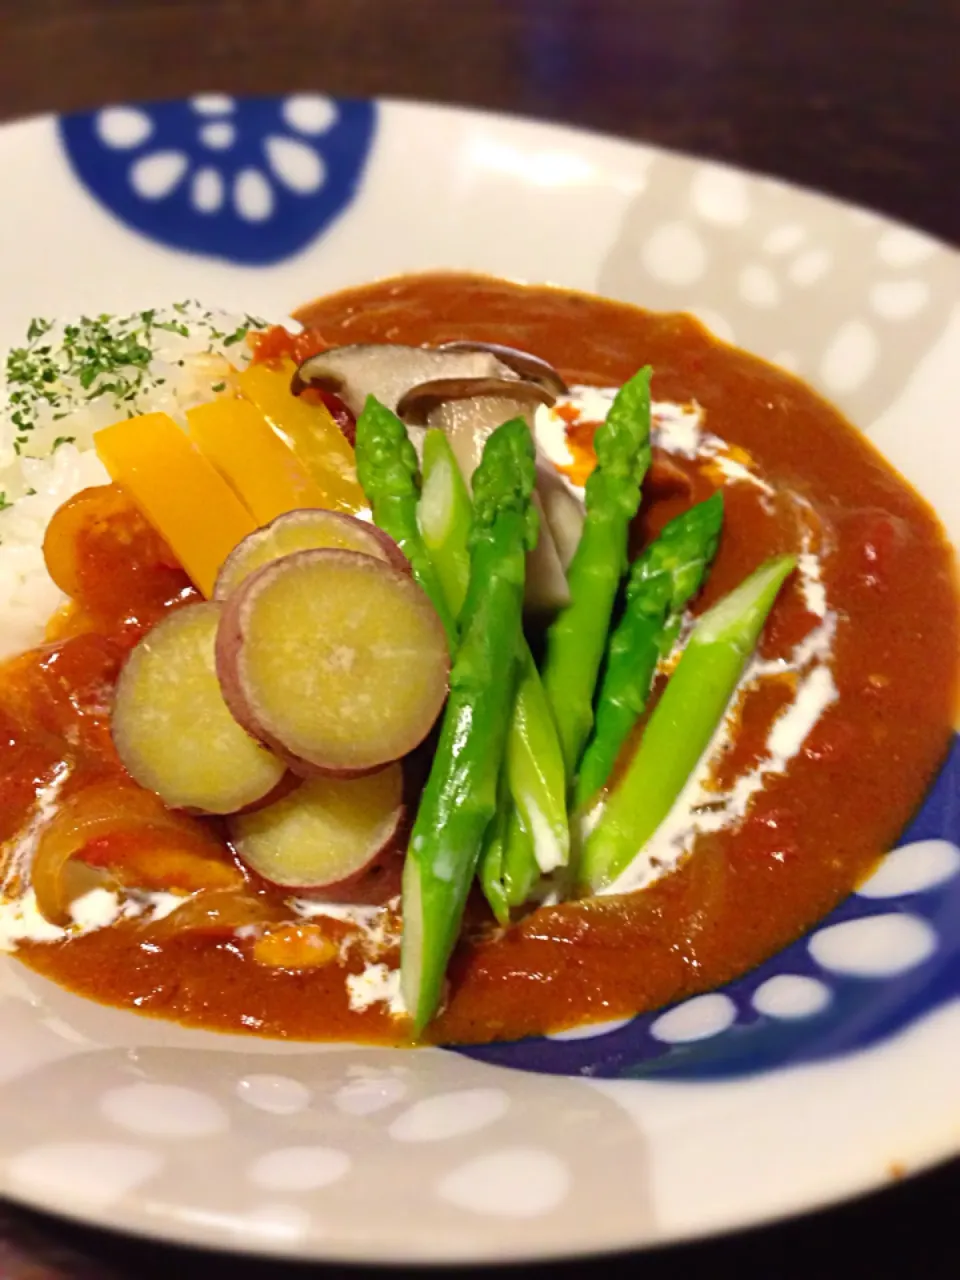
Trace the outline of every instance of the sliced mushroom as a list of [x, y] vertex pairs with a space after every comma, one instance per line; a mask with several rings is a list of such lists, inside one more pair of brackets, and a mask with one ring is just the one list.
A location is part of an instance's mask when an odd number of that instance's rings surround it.
[[553, 402], [554, 397], [539, 385], [512, 378], [443, 378], [423, 383], [410, 389], [397, 405], [397, 413], [409, 424], [441, 428], [445, 431], [468, 482], [479, 462], [486, 440], [495, 428], [511, 418], [522, 415], [533, 427], [533, 415], [538, 405]]
[[553, 535], [551, 523], [546, 515], [540, 493], [535, 489], [531, 499], [539, 515], [539, 536], [535, 548], [527, 554], [524, 602], [526, 608], [532, 612], [554, 612], [570, 603], [571, 596], [562, 557]]
[[512, 369], [488, 352], [455, 352], [393, 344], [358, 344], [331, 349], [309, 358], [301, 364], [294, 376], [292, 388], [296, 395], [308, 385], [336, 393], [356, 416], [362, 411], [368, 395], [372, 394], [387, 407], [396, 410], [400, 401], [411, 389], [437, 379], [499, 379], [519, 385], [522, 381]]
[[[402, 417], [445, 431], [468, 484], [480, 460], [486, 440], [499, 425], [513, 417], [523, 416], [532, 427], [537, 406], [554, 401], [553, 395], [537, 384], [526, 382], [504, 382], [500, 380], [440, 380], [413, 388], [398, 407]], [[535, 492], [534, 501], [540, 516], [540, 535], [536, 548], [527, 556], [525, 605], [534, 612], [556, 610], [569, 603], [570, 596], [561, 554], [554, 540], [551, 522], [545, 510], [539, 492]], [[538, 486], [541, 472], [542, 466], [538, 470]]]
[[549, 459], [541, 455], [538, 459], [537, 491], [543, 516], [554, 541], [564, 572], [568, 569], [582, 534], [585, 513], [582, 501], [571, 492], [566, 482]]
[[556, 369], [543, 359], [529, 352], [497, 343], [463, 340], [458, 340], [441, 344], [438, 350], [456, 352], [487, 352], [511, 369], [524, 380], [539, 384], [551, 393], [553, 398], [567, 394], [568, 387]]

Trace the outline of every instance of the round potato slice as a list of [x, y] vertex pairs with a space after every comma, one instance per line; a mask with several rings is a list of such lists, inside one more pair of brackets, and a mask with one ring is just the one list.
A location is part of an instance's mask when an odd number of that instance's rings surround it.
[[398, 836], [404, 813], [402, 767], [396, 763], [376, 773], [353, 779], [321, 778], [309, 779], [284, 798], [252, 813], [229, 820], [230, 839], [242, 860], [265, 880], [304, 895], [340, 902], [383, 902], [399, 891], [402, 853]]
[[289, 554], [311, 549], [333, 549], [360, 552], [384, 561], [404, 572], [409, 572], [409, 564], [399, 547], [391, 538], [371, 523], [357, 519], [347, 514], [324, 509], [306, 508], [285, 513], [243, 539], [223, 564], [215, 584], [214, 598], [223, 601], [250, 575], [263, 566]]
[[169, 807], [211, 814], [230, 814], [266, 799], [281, 785], [286, 771], [283, 763], [249, 736], [233, 718], [223, 697], [216, 671], [215, 648], [222, 606], [212, 602], [187, 606], [164, 618], [133, 649], [118, 680], [112, 719], [112, 737], [124, 767], [141, 786], [156, 793]]
[[410, 576], [371, 556], [349, 551], [315, 550], [292, 554], [265, 566], [244, 581], [225, 606], [217, 637], [217, 669], [225, 699], [239, 723], [288, 762], [294, 772], [354, 777], [374, 771], [407, 754], [425, 738], [443, 707], [450, 672], [446, 632], [426, 595]]

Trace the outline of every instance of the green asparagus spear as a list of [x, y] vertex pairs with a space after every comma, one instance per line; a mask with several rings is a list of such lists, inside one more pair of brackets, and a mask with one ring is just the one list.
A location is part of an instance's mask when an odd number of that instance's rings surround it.
[[464, 478], [445, 432], [432, 428], [425, 434], [423, 450], [423, 482], [418, 511], [419, 528], [442, 587], [446, 601], [455, 618], [459, 615], [466, 594], [470, 565], [468, 543], [472, 514], [471, 500]]
[[496, 812], [486, 831], [479, 861], [479, 878], [485, 897], [499, 924], [505, 927], [510, 924], [510, 904], [507, 897], [504, 875], [508, 822], [514, 811], [511, 803], [505, 761], [499, 776]]
[[473, 480], [474, 517], [470, 540], [470, 579], [461, 617], [461, 639], [451, 671], [449, 695], [433, 765], [417, 813], [404, 866], [401, 986], [404, 1000], [418, 1034], [433, 1016], [440, 1000], [444, 972], [454, 945], [486, 830], [497, 808], [497, 787], [514, 700], [521, 630], [526, 553], [537, 539], [537, 519], [530, 500], [535, 480], [534, 447], [528, 426], [520, 418], [500, 426], [488, 440]]
[[624, 614], [609, 642], [607, 664], [597, 701], [594, 733], [581, 762], [575, 793], [577, 807], [582, 807], [607, 783], [619, 752], [646, 705], [658, 660], [671, 646], [676, 622], [691, 597], [699, 590], [706, 571], [715, 554], [723, 517], [723, 497], [719, 491], [671, 521], [635, 562], [628, 577]]
[[650, 367], [646, 367], [623, 385], [594, 441], [598, 464], [586, 482], [584, 530], [567, 573], [571, 600], [549, 629], [543, 683], [554, 712], [568, 779], [572, 780], [593, 723], [593, 698], [619, 584], [627, 566], [628, 531], [639, 505], [641, 485], [650, 461]]
[[[563, 761], [552, 716], [529, 647], [520, 636], [520, 674], [507, 749], [506, 793], [498, 806], [503, 820], [497, 824], [499, 841], [492, 831], [482, 853], [480, 879], [494, 913], [504, 924], [506, 905], [520, 906], [541, 871], [549, 871], [567, 862], [569, 855], [569, 831], [565, 803], [565, 779]], [[425, 437], [423, 491], [418, 511], [421, 530], [453, 614], [459, 614], [469, 578], [468, 536], [472, 512], [469, 494], [445, 433], [430, 430]], [[516, 806], [520, 822], [505, 811]]]
[[503, 893], [509, 908], [522, 906], [529, 899], [531, 892], [541, 875], [541, 868], [537, 861], [535, 841], [525, 825], [517, 806], [511, 802], [505, 816], [503, 841], [502, 876]]
[[[511, 797], [520, 822], [509, 824], [505, 867], [510, 873], [515, 886], [507, 891], [511, 906], [521, 906], [539, 872], [548, 873], [568, 863], [570, 847], [569, 827], [566, 809], [566, 787], [564, 762], [553, 714], [529, 647], [524, 640], [520, 653], [520, 673], [513, 721], [507, 747], [507, 766]], [[520, 861], [524, 848], [528, 855]], [[526, 889], [519, 888], [525, 879]]]
[[581, 877], [594, 892], [612, 883], [628, 866], [667, 815], [721, 721], [782, 584], [795, 567], [796, 557], [787, 554], [767, 561], [700, 619], [646, 727], [639, 747], [624, 776], [610, 796], [596, 825], [585, 841]]
[[398, 544], [410, 563], [414, 578], [428, 595], [444, 626], [453, 649], [458, 638], [455, 619], [447, 602], [440, 579], [421, 534], [417, 518], [417, 510], [420, 493], [420, 473], [416, 452], [400, 419], [371, 395], [357, 420], [355, 450], [358, 479], [370, 503], [375, 523]]

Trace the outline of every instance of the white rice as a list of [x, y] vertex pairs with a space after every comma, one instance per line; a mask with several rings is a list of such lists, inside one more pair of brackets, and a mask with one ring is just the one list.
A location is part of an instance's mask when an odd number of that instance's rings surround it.
[[[234, 375], [250, 358], [245, 332], [265, 324], [255, 318], [208, 310], [194, 301], [123, 317], [100, 316], [72, 322], [34, 321], [23, 346], [6, 353], [0, 375], [0, 563], [0, 658], [9, 657], [42, 641], [47, 621], [65, 600], [46, 572], [41, 549], [46, 526], [57, 508], [81, 489], [110, 481], [92, 446], [93, 432], [118, 420], [146, 412], [164, 411], [182, 423], [187, 408], [229, 392]], [[124, 350], [133, 353], [131, 362], [123, 361]], [[107, 356], [98, 370], [98, 352]]]

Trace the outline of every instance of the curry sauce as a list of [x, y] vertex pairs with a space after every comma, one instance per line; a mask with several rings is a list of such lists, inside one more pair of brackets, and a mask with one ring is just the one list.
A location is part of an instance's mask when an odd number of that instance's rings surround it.
[[[958, 597], [951, 551], [931, 510], [840, 415], [795, 378], [714, 339], [688, 316], [654, 314], [584, 295], [460, 275], [405, 277], [342, 293], [304, 307], [298, 317], [308, 329], [294, 352], [264, 349], [263, 358], [355, 342], [437, 343], [465, 338], [511, 344], [552, 362], [569, 383], [619, 385], [644, 363], [653, 365], [655, 399], [700, 405], [710, 432], [747, 451], [774, 492], [772, 499], [747, 486], [727, 486], [724, 537], [698, 611], [714, 602], [767, 556], [800, 548], [799, 508], [818, 541], [827, 596], [837, 619], [832, 671], [839, 696], [821, 717], [784, 775], [771, 778], [739, 824], [700, 838], [684, 865], [640, 893], [540, 908], [505, 932], [494, 930], [479, 903], [452, 966], [448, 1005], [429, 1033], [439, 1042], [478, 1042], [555, 1030], [574, 1023], [646, 1010], [724, 983], [793, 940], [843, 898], [899, 835], [932, 779], [953, 732], [958, 634]], [[126, 654], [153, 621], [198, 597], [163, 545], [119, 491], [109, 486], [75, 520], [75, 604], [55, 625], [50, 645], [14, 660], [0, 672], [0, 839], [11, 840], [28, 820], [37, 790], [67, 761], [73, 791], [123, 774], [108, 732], [111, 692]], [[403, 1040], [403, 1028], [378, 1004], [361, 1013], [350, 1009], [343, 973], [364, 968], [362, 951], [342, 949], [340, 960], [301, 968], [257, 961], [252, 940], [231, 926], [178, 930], [176, 913], [154, 927], [132, 920], [56, 944], [21, 944], [17, 954], [40, 973], [89, 997], [197, 1026], [303, 1039]], [[635, 534], [638, 546], [681, 510], [711, 492], [711, 477], [690, 461], [656, 457]], [[778, 706], [778, 693], [770, 689], [749, 704], [721, 771], [732, 779], [756, 757]], [[784, 655], [814, 624], [798, 586], [790, 585], [776, 604], [762, 639], [764, 657]], [[212, 822], [223, 886], [260, 905], [266, 918], [284, 919], [282, 895], [243, 870]], [[145, 841], [140, 848], [89, 847], [82, 856], [92, 865], [126, 865], [130, 878], [159, 877], [170, 852]], [[344, 927], [332, 920], [323, 926], [339, 944]], [[294, 935], [307, 928], [292, 918], [283, 926]]]

